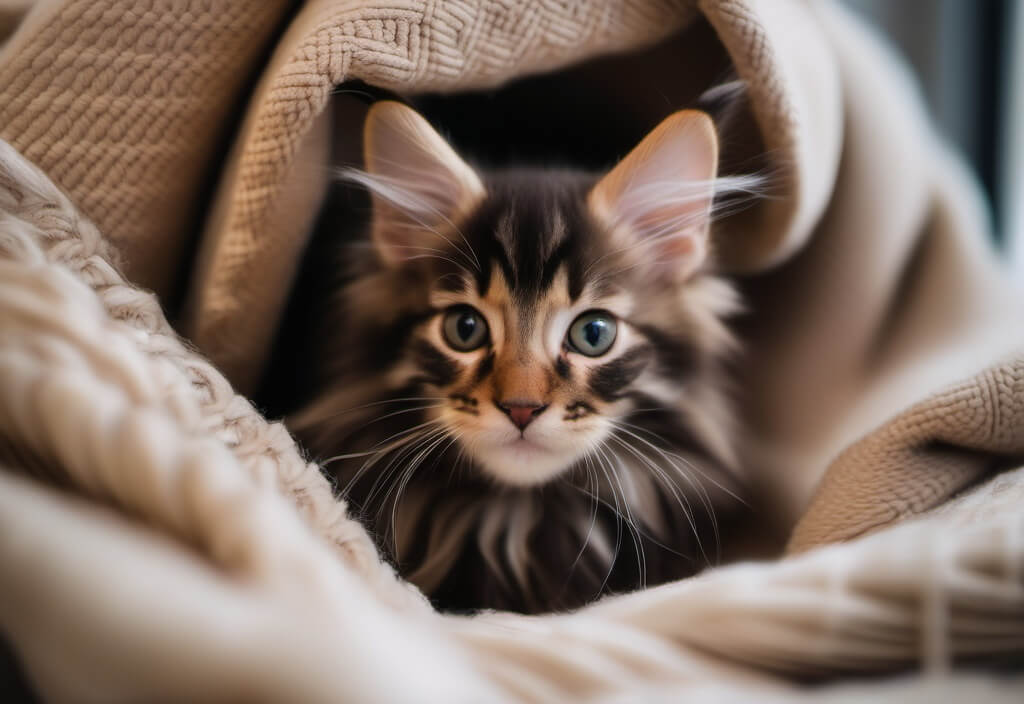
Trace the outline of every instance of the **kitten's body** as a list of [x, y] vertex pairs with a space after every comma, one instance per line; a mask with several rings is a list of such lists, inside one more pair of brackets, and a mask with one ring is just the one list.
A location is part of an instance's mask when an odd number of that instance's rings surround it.
[[[708, 223], [699, 221], [690, 241], [654, 236], [643, 242], [630, 240], [647, 222], [605, 217], [638, 176], [616, 172], [604, 178], [580, 172], [523, 169], [486, 173], [480, 179], [457, 164], [434, 179], [455, 181], [439, 201], [431, 191], [407, 200], [409, 183], [381, 172], [397, 159], [369, 152], [369, 175], [352, 174], [374, 193], [374, 246], [347, 260], [352, 275], [339, 292], [314, 367], [322, 392], [289, 421], [304, 443], [320, 458], [399, 571], [447, 609], [496, 608], [532, 612], [576, 607], [607, 591], [623, 591], [692, 574], [713, 559], [717, 544], [715, 513], [735, 506], [729, 490], [737, 488], [729, 439], [732, 425], [723, 388], [722, 359], [732, 340], [720, 319], [736, 309], [736, 300], [727, 284], [705, 272], [700, 238]], [[597, 311], [601, 325], [615, 324], [614, 341], [606, 351], [591, 357], [574, 347], [569, 327]], [[484, 325], [487, 341], [468, 351], [454, 348], [450, 336]], [[415, 162], [428, 157], [413, 148], [402, 161], [424, 179], [434, 165]], [[411, 127], [400, 121], [377, 151], [383, 151]], [[428, 133], [415, 143], [443, 152]], [[696, 206], [710, 212], [710, 195]]]

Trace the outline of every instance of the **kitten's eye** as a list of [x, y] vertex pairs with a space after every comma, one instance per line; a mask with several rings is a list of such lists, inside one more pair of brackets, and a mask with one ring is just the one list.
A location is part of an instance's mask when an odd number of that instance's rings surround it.
[[473, 350], [478, 348], [486, 342], [488, 335], [488, 327], [483, 315], [473, 308], [467, 305], [452, 307], [445, 315], [442, 324], [442, 328], [444, 339], [453, 349], [464, 352]]
[[596, 357], [604, 354], [610, 349], [616, 338], [617, 326], [614, 316], [604, 311], [588, 311], [577, 317], [570, 326], [568, 334], [568, 341], [573, 349], [587, 356]]

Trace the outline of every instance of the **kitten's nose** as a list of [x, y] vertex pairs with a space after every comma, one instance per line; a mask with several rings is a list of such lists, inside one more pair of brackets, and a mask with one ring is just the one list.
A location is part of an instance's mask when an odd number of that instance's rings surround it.
[[511, 420], [520, 430], [524, 430], [534, 419], [547, 408], [547, 404], [543, 404], [531, 401], [515, 400], [496, 402], [499, 409], [508, 415]]

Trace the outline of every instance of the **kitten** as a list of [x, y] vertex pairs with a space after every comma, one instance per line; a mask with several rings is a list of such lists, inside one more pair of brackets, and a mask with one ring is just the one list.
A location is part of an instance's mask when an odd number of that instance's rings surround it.
[[364, 127], [364, 171], [346, 170], [343, 176], [371, 192], [372, 210], [368, 247], [348, 251], [349, 278], [330, 303], [333, 312], [311, 370], [319, 382], [318, 394], [287, 421], [304, 445], [321, 460], [388, 558], [443, 609], [490, 608], [538, 612], [576, 607], [601, 595], [690, 575], [708, 563], [717, 542], [716, 513], [736, 508], [737, 468], [730, 442], [733, 424], [724, 387], [723, 360], [735, 344], [722, 319], [739, 308], [730, 285], [709, 273], [709, 233], [716, 191], [747, 188], [743, 177], [717, 179], [718, 143], [712, 120], [692, 109], [670, 115], [606, 175], [545, 169], [473, 170], [413, 108], [386, 100], [371, 107]]

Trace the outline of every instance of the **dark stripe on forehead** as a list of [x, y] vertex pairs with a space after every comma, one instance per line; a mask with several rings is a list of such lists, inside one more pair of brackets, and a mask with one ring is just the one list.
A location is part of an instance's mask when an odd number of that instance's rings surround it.
[[551, 284], [557, 272], [570, 254], [573, 248], [574, 244], [570, 238], [565, 238], [561, 242], [544, 263], [541, 275], [541, 287], [547, 289]]
[[585, 198], [593, 177], [581, 173], [548, 169], [521, 169], [487, 173], [487, 197], [465, 223], [464, 231], [484, 265], [477, 278], [477, 286], [482, 295], [489, 288], [494, 268], [501, 269], [513, 296], [520, 301], [535, 299], [549, 287], [563, 266], [568, 272], [570, 297], [577, 299], [585, 286], [584, 275], [586, 263], [595, 257], [594, 247], [599, 238], [586, 206]]
[[418, 380], [441, 386], [449, 385], [454, 381], [462, 366], [425, 340], [417, 340], [413, 346], [413, 360], [424, 373]]
[[621, 397], [620, 392], [637, 378], [651, 359], [653, 350], [650, 345], [645, 344], [633, 348], [614, 360], [595, 369], [590, 376], [589, 383], [591, 391], [605, 401], [613, 401]]
[[[568, 272], [568, 293], [571, 301], [576, 302], [581, 295], [586, 284], [584, 275], [584, 271], [579, 258], [573, 258], [567, 268]], [[611, 291], [606, 291], [604, 286], [599, 286], [596, 290], [599, 295], [608, 295]]]
[[486, 232], [480, 239], [478, 250], [482, 266], [477, 275], [477, 293], [483, 298], [490, 286], [494, 267], [497, 266], [501, 271], [507, 283], [510, 287], [514, 285], [515, 273], [511, 262], [503, 246], [492, 232]]

